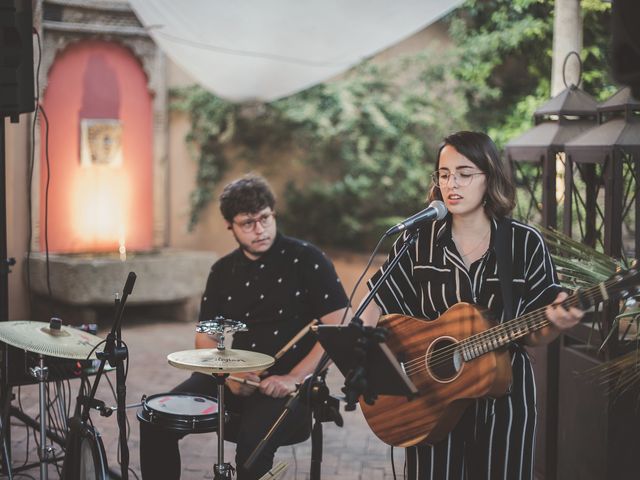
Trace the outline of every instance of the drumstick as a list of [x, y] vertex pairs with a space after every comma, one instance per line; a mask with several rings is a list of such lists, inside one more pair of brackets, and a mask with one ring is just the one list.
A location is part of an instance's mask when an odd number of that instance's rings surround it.
[[[255, 387], [259, 387], [260, 383], [242, 378], [229, 376], [228, 379], [231, 379], [237, 382]], [[290, 393], [289, 392], [288, 396], [293, 396], [297, 393], [295, 391]], [[308, 376], [304, 378], [306, 379]]]
[[276, 480], [280, 479], [289, 466], [285, 462], [280, 462], [277, 466], [273, 468], [263, 475], [259, 480]]
[[[314, 319], [302, 329], [286, 344], [274, 355], [275, 361], [282, 357], [285, 353], [305, 335], [308, 333], [309, 329], [318, 323], [318, 319]], [[229, 376], [227, 379], [251, 386], [258, 387], [259, 383], [257, 382], [238, 377], [233, 376]]]
[[306, 335], [311, 327], [318, 323], [318, 319], [314, 319], [301, 330], [284, 346], [274, 355], [275, 360], [279, 359], [296, 343], [305, 335]]

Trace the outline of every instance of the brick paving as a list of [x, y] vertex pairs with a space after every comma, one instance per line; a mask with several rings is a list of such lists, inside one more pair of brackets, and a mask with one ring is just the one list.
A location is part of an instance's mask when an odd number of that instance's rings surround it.
[[[148, 395], [167, 391], [187, 376], [188, 372], [171, 367], [166, 360], [166, 355], [171, 352], [193, 348], [193, 324], [189, 322], [138, 322], [130, 322], [123, 327], [123, 338], [130, 348], [130, 368], [127, 383], [127, 404], [136, 403], [144, 393]], [[389, 460], [390, 448], [378, 440], [369, 429], [360, 411], [346, 412], [341, 409], [345, 427], [340, 428], [333, 423], [324, 423], [322, 478], [329, 480], [364, 479], [368, 480], [389, 479], [393, 478], [391, 465]], [[188, 435], [181, 443], [183, 469], [182, 479], [212, 479], [212, 464], [216, 461], [217, 441], [216, 433]], [[283, 446], [276, 455], [276, 462], [284, 461], [289, 467], [283, 479], [309, 479], [311, 444], [308, 440], [295, 446]], [[90, 416], [103, 437], [110, 468], [119, 472], [117, 460], [118, 429], [115, 415], [108, 418], [101, 417], [95, 412]], [[37, 457], [33, 436], [27, 445], [25, 429], [19, 421], [12, 419], [12, 451], [15, 465], [19, 465], [25, 457], [27, 450], [32, 461]], [[134, 472], [139, 475], [139, 447], [138, 424], [135, 407], [127, 410], [131, 427], [128, 444], [130, 452], [130, 465]], [[35, 418], [38, 404], [37, 386], [25, 386], [15, 390], [25, 411]], [[327, 378], [331, 393], [339, 395], [343, 380], [337, 369], [333, 368]], [[97, 396], [111, 405], [116, 405], [107, 383], [103, 378]], [[225, 443], [225, 460], [234, 462], [234, 444]], [[396, 449], [396, 468], [401, 470], [403, 454]], [[39, 479], [39, 471], [37, 467], [22, 473]], [[50, 478], [59, 478], [55, 468], [49, 467]], [[80, 381], [72, 380], [71, 384], [74, 395]], [[115, 384], [115, 371], [107, 374]], [[17, 474], [16, 478], [29, 478]], [[18, 405], [17, 398], [12, 404]]]

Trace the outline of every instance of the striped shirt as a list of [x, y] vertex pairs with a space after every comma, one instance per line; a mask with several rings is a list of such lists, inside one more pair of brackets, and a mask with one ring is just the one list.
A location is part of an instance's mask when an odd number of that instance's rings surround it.
[[[534, 376], [528, 356], [524, 348], [511, 348], [513, 379], [511, 393], [497, 399], [479, 399], [469, 407], [463, 417], [448, 437], [432, 446], [421, 446], [407, 450], [407, 471], [409, 479], [533, 479], [533, 462], [536, 416], [536, 393]], [[444, 220], [432, 223], [420, 229], [416, 244], [407, 251], [375, 296], [375, 301], [385, 314], [398, 313], [428, 320], [436, 319], [456, 303], [467, 302], [486, 308], [496, 321], [504, 321], [501, 288], [498, 274], [497, 255], [505, 252], [495, 252], [497, 223], [494, 219], [491, 224], [491, 238], [489, 248], [482, 257], [467, 268], [451, 237], [451, 216]], [[536, 229], [516, 221], [511, 221], [511, 249], [514, 299], [513, 308], [516, 317], [552, 302], [561, 290], [550, 255], [541, 235]], [[407, 231], [395, 243], [386, 262], [368, 282], [369, 288], [377, 281], [409, 235]]]

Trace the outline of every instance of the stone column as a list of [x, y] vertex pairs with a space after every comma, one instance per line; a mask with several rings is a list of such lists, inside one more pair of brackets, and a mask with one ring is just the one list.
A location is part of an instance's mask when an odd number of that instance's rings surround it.
[[[568, 53], [574, 51], [580, 54], [582, 49], [583, 39], [583, 22], [580, 5], [580, 0], [555, 0], [555, 6], [553, 40], [552, 70], [551, 83], [551, 96], [553, 97], [566, 88], [563, 79], [563, 65]], [[573, 84], [578, 85], [579, 65], [576, 57], [572, 56], [567, 62], [566, 73], [566, 80], [567, 86]]]

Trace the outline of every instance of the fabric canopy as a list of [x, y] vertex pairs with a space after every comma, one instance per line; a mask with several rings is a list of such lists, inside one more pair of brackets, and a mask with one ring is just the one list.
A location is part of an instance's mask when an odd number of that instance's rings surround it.
[[333, 77], [374, 54], [424, 28], [460, 4], [461, 0], [168, 0], [128, 0], [140, 20], [163, 51], [203, 86], [222, 98], [238, 102], [257, 100], [266, 102], [290, 95]]

